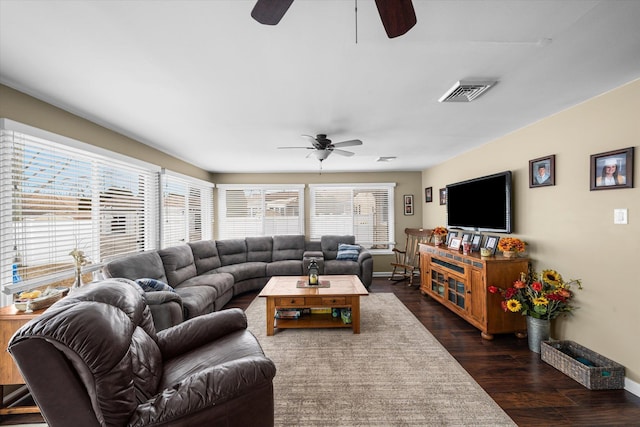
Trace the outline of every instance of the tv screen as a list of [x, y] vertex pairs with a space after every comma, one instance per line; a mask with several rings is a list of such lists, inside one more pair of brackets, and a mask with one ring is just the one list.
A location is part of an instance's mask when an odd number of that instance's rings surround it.
[[447, 185], [447, 219], [448, 227], [467, 230], [512, 233], [511, 203], [512, 194], [511, 177], [511, 171], [504, 172]]

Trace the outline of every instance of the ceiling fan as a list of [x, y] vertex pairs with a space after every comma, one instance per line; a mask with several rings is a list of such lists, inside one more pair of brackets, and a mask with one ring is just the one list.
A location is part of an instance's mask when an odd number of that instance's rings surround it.
[[333, 143], [330, 139], [328, 139], [326, 134], [318, 134], [317, 136], [303, 135], [302, 136], [308, 139], [312, 146], [298, 147], [277, 147], [280, 149], [300, 149], [315, 150], [307, 156], [315, 155], [317, 159], [321, 162], [328, 158], [331, 153], [336, 153], [336, 154], [349, 157], [354, 155], [355, 153], [337, 148], [342, 147], [358, 146], [364, 143], [360, 140], [356, 139]]
[[[415, 25], [417, 21], [413, 5], [411, 0], [375, 0], [376, 5], [385, 30], [389, 38], [397, 37], [406, 33]], [[294, 0], [257, 0], [257, 1], [250, 15], [257, 21], [266, 25], [274, 25], [278, 24]]]

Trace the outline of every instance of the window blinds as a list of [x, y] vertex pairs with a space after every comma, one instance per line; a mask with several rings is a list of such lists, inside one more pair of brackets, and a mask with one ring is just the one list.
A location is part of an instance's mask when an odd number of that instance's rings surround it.
[[218, 185], [219, 219], [219, 225], [218, 234], [220, 239], [242, 238], [250, 236], [263, 236], [304, 234], [304, 185], [241, 185]]
[[213, 203], [213, 184], [165, 170], [162, 170], [162, 247], [168, 247], [192, 241], [212, 239]]
[[40, 283], [45, 283], [60, 275], [60, 279], [73, 273], [73, 259], [68, 253], [75, 248], [83, 251], [92, 264], [97, 264], [106, 259], [124, 254], [157, 248], [159, 239], [158, 168], [143, 162], [122, 160], [122, 156], [111, 157], [102, 154], [97, 147], [93, 150], [78, 148], [86, 144], [36, 129], [29, 133], [11, 130], [11, 121], [3, 120], [0, 138], [0, 233], [2, 237], [0, 247], [0, 274], [3, 291], [30, 288]]
[[357, 242], [369, 249], [388, 250], [394, 239], [394, 216], [393, 205], [395, 184], [391, 183], [369, 184], [358, 184], [310, 185], [311, 208], [310, 217], [310, 239], [319, 240], [322, 235], [332, 234], [343, 235], [355, 235]]

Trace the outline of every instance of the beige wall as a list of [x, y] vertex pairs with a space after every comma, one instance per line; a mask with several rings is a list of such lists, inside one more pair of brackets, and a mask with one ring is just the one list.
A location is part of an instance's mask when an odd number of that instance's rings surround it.
[[0, 118], [6, 118], [103, 148], [125, 155], [143, 160], [176, 172], [204, 180], [208, 180], [209, 174], [205, 171], [190, 164], [129, 138], [32, 97], [8, 87], [0, 84]]
[[[553, 338], [573, 340], [626, 366], [626, 377], [640, 383], [640, 277], [637, 264], [640, 258], [640, 177], [638, 173], [640, 130], [640, 80], [639, 80], [543, 120], [423, 172], [423, 186], [433, 186], [435, 191], [449, 183], [511, 169], [514, 174], [515, 235], [526, 241], [536, 270], [554, 268], [567, 278], [582, 278], [584, 289], [575, 297], [579, 308], [572, 317], [555, 320], [552, 331]], [[590, 155], [635, 146], [635, 188], [600, 191], [589, 191]], [[528, 185], [528, 160], [556, 154], [556, 186], [530, 189]], [[428, 227], [446, 224], [446, 207], [431, 202], [423, 210], [423, 226]], [[613, 225], [613, 208], [628, 208], [629, 225]]]
[[[212, 181], [218, 184], [311, 184], [334, 183], [396, 183], [394, 192], [395, 196], [394, 206], [395, 218], [395, 239], [400, 248], [405, 246], [404, 229], [408, 227], [413, 228], [420, 227], [422, 219], [422, 210], [424, 203], [424, 195], [421, 189], [421, 172], [356, 173], [321, 173], [298, 174], [212, 174]], [[375, 255], [374, 260], [374, 272], [390, 272], [390, 263], [395, 259], [390, 255]], [[414, 216], [404, 216], [403, 195], [414, 194]], [[310, 200], [308, 186], [305, 190], [305, 210], [306, 214], [305, 223], [309, 225]]]

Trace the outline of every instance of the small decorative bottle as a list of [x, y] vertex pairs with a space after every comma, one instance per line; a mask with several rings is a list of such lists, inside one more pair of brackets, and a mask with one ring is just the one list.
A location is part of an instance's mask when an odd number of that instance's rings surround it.
[[319, 279], [318, 281], [319, 272], [319, 268], [317, 264], [315, 259], [311, 259], [308, 269], [308, 276], [309, 286], [315, 286], [319, 285]]

